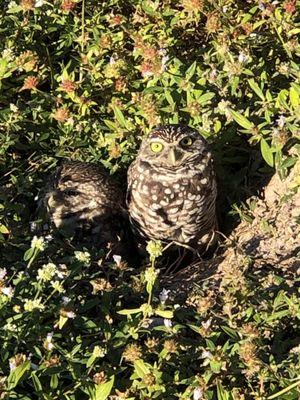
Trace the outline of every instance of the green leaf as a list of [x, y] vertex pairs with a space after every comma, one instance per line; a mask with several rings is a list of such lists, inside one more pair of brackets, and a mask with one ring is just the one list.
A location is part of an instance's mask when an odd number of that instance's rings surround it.
[[118, 129], [118, 126], [113, 122], [109, 120], [105, 120], [107, 119], [103, 120], [103, 121], [108, 128], [113, 131], [114, 131]]
[[138, 313], [142, 311], [141, 308], [136, 308], [138, 309], [126, 309], [118, 311], [118, 314], [123, 315], [129, 315]]
[[257, 96], [261, 98], [261, 100], [265, 101], [265, 97], [262, 91], [258, 85], [254, 80], [253, 78], [252, 78], [248, 80], [248, 82], [253, 91], [257, 94]]
[[86, 366], [88, 368], [93, 364], [96, 359], [95, 355], [92, 354], [87, 361]]
[[24, 254], [23, 259], [24, 261], [28, 261], [33, 256], [35, 249], [33, 248], [29, 248]]
[[26, 361], [22, 364], [17, 367], [12, 371], [11, 372], [8, 378], [7, 383], [8, 389], [10, 390], [16, 387], [20, 380], [23, 376], [30, 368], [30, 360]]
[[151, 371], [149, 367], [149, 364], [144, 363], [144, 361], [140, 359], [141, 360], [136, 360], [134, 363], [134, 367], [135, 371], [140, 378], [143, 379], [145, 375], [150, 374]]
[[167, 90], [165, 90], [165, 95], [166, 99], [171, 106], [173, 106], [175, 103], [172, 97], [170, 92]]
[[116, 106], [114, 106], [114, 113], [117, 120], [122, 127], [127, 128], [127, 124], [128, 125], [124, 116], [121, 110]]
[[267, 142], [263, 137], [260, 142], [261, 152], [264, 159], [267, 163], [269, 165], [272, 167], [274, 166], [274, 160], [273, 153], [271, 148]]
[[16, 5], [16, 6], [10, 8], [5, 12], [8, 14], [12, 14], [17, 13], [23, 10], [24, 9], [20, 6]]
[[223, 325], [222, 327], [221, 325], [222, 330], [228, 334], [228, 336], [229, 336], [234, 339], [238, 339], [239, 337], [238, 333], [233, 329], [227, 326]]
[[244, 116], [238, 112], [233, 110], [230, 110], [232, 116], [235, 121], [242, 127], [248, 130], [250, 130], [254, 126], [252, 122], [251, 122]]
[[37, 371], [33, 371], [31, 375], [31, 377], [33, 381], [35, 389], [38, 392], [42, 392], [43, 390], [43, 388], [41, 382], [37, 376]]
[[221, 383], [221, 382], [218, 381], [217, 386], [217, 399], [220, 400], [229, 400], [233, 397], [231, 397], [229, 392], [224, 389]]
[[294, 109], [296, 109], [299, 105], [299, 95], [295, 88], [291, 86], [289, 94], [290, 100], [290, 102]]
[[290, 36], [300, 33], [300, 28], [293, 28], [295, 29], [291, 29], [288, 33], [288, 36]]
[[155, 310], [155, 314], [160, 316], [164, 318], [171, 319], [172, 319], [174, 315], [173, 311], [169, 310]]
[[288, 392], [294, 388], [300, 385], [300, 379], [298, 380], [287, 387], [276, 393], [272, 395], [267, 398], [268, 400], [272, 400], [279, 397], [280, 396]]
[[9, 234], [9, 232], [8, 228], [4, 225], [0, 223], [0, 233], [5, 234]]
[[2, 58], [1, 60], [0, 58], [0, 78], [1, 80], [4, 76], [6, 72], [7, 68], [7, 64], [8, 64], [6, 59]]
[[207, 92], [209, 93], [206, 93], [202, 95], [198, 98], [196, 99], [199, 104], [203, 105], [209, 102], [215, 95], [215, 93], [211, 92]]
[[194, 61], [186, 71], [185, 74], [185, 79], [187, 80], [191, 79], [194, 74], [196, 70], [197, 64], [196, 60], [195, 63]]
[[97, 385], [95, 393], [93, 397], [93, 400], [105, 400], [110, 394], [113, 387], [114, 381], [114, 376], [112, 376], [110, 380], [108, 382]]

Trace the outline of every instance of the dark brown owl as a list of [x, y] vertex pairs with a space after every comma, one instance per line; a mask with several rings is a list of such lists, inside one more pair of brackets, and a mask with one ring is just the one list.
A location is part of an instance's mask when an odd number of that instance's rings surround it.
[[131, 165], [128, 172], [128, 183], [127, 202], [130, 218], [134, 229], [139, 236], [147, 240], [151, 239], [172, 242], [201, 251], [211, 242], [217, 225], [216, 216], [216, 203], [217, 189], [211, 152], [205, 139], [194, 129], [187, 126], [176, 125], [158, 126], [148, 137], [144, 139], [136, 159]]
[[77, 231], [81, 231], [85, 232], [89, 231], [103, 242], [115, 241], [117, 236], [120, 222], [123, 217], [123, 194], [120, 187], [108, 173], [103, 166], [76, 161], [69, 161], [62, 164], [51, 179], [48, 190], [44, 198], [44, 202], [49, 215], [52, 222], [58, 229], [73, 235]]

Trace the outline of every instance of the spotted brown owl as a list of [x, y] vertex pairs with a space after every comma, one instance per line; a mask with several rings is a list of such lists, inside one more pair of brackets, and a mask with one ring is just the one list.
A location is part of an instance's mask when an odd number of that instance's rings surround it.
[[212, 240], [217, 223], [216, 216], [216, 204], [217, 188], [211, 152], [205, 139], [194, 129], [187, 126], [175, 125], [157, 126], [142, 143], [136, 159], [131, 165], [128, 172], [128, 180], [127, 203], [131, 222], [135, 231], [142, 238], [176, 243], [180, 245], [191, 247], [196, 250], [202, 251]]
[[90, 231], [104, 242], [115, 241], [118, 235], [119, 224], [123, 216], [123, 194], [119, 186], [109, 174], [103, 166], [76, 161], [63, 162], [51, 179], [48, 190], [44, 198], [44, 202], [51, 220], [55, 227], [72, 235], [79, 231], [85, 232]]

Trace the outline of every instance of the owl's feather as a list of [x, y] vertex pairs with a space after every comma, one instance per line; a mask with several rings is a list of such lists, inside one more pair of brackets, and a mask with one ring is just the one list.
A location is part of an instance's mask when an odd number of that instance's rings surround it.
[[[216, 228], [216, 211], [215, 207], [217, 190], [212, 158], [207, 141], [196, 131], [188, 127], [175, 125], [169, 125], [156, 128], [143, 142], [136, 159], [131, 165], [128, 172], [127, 204], [132, 224], [139, 236], [147, 240], [151, 239], [177, 243], [198, 249], [209, 243]], [[163, 149], [157, 154], [151, 150], [152, 143], [161, 143], [158, 147]], [[192, 144], [183, 146], [183, 142]]]
[[44, 200], [44, 204], [50, 217], [50, 219], [57, 229], [73, 234], [79, 230], [87, 231], [89, 230], [94, 234], [98, 234], [103, 241], [109, 241], [117, 236], [118, 227], [118, 223], [123, 212], [123, 194], [119, 186], [109, 174], [102, 166], [76, 161], [69, 161], [62, 164], [51, 178]]

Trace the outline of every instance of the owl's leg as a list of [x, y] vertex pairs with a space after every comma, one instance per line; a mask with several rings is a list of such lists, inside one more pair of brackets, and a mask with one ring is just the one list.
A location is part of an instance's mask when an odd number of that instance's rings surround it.
[[183, 249], [183, 251], [180, 251], [180, 248], [178, 248], [178, 256], [175, 260], [166, 270], [163, 275], [167, 275], [171, 272], [172, 273], [177, 272], [177, 270], [181, 267], [182, 263], [184, 260], [187, 253], [186, 249]]

